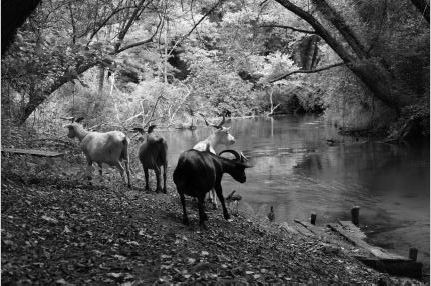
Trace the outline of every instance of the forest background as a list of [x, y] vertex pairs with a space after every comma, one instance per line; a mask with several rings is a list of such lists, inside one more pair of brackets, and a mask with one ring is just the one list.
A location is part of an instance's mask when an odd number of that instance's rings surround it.
[[2, 49], [2, 131], [11, 126], [32, 126], [41, 132], [61, 131], [61, 116], [85, 117], [87, 126], [99, 130], [116, 128], [126, 130], [152, 120], [163, 127], [187, 128], [201, 120], [200, 113], [210, 117], [226, 114], [233, 116], [248, 116], [312, 112], [322, 114], [328, 122], [346, 130], [363, 130], [395, 139], [414, 139], [429, 136], [429, 2], [416, 0], [388, 1], [354, 0], [333, 1], [233, 0], [204, 1], [144, 0], [78, 0], [47, 0], [41, 2], [35, 11], [18, 30], [15, 39], [6, 52]]

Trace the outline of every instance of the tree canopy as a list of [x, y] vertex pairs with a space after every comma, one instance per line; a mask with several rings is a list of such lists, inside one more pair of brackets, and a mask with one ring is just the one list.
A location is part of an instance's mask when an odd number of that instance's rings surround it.
[[[179, 121], [189, 121], [202, 111], [208, 115], [220, 115], [227, 111], [235, 116], [262, 114], [270, 109], [269, 93], [282, 112], [291, 109], [288, 105], [298, 101], [303, 111], [325, 110], [325, 117], [336, 124], [357, 127], [388, 127], [398, 119], [419, 115], [427, 118], [429, 102], [429, 9], [425, 1], [377, 2], [368, 0], [350, 1], [225, 0], [191, 1], [151, 0], [81, 1], [51, 0], [42, 2], [18, 30], [14, 42], [2, 56], [2, 114], [12, 118], [22, 125], [32, 113], [48, 110], [56, 102], [56, 112], [79, 112], [92, 118], [96, 121], [112, 117], [111, 112], [115, 113], [117, 123], [121, 125], [142, 121], [159, 97], [163, 97], [156, 112], [161, 121], [169, 125]], [[346, 108], [355, 112], [346, 113]]]

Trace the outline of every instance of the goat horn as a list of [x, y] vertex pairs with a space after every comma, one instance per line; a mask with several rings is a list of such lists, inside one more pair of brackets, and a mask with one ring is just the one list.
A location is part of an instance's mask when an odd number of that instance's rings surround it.
[[248, 158], [242, 153], [244, 152], [240, 152], [240, 155], [243, 160], [244, 161], [248, 161]]
[[203, 114], [199, 112], [200, 116], [201, 116], [204, 118], [205, 124], [208, 126], [210, 126], [217, 127], [213, 124], [209, 124], [206, 118]]
[[236, 160], [241, 161], [241, 156], [237, 151], [229, 149], [230, 150], [225, 150], [221, 151], [218, 155], [219, 156], [224, 153], [230, 153], [234, 155], [236, 159]]

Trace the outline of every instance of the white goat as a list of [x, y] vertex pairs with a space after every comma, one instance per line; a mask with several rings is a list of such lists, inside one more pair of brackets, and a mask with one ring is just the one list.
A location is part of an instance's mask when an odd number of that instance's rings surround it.
[[[206, 151], [209, 145], [209, 151], [214, 154], [216, 154], [215, 148], [219, 145], [224, 145], [228, 146], [235, 143], [235, 138], [229, 133], [230, 127], [224, 127], [223, 125], [225, 122], [225, 116], [224, 114], [221, 122], [217, 125], [213, 124], [209, 124], [203, 114], [200, 114], [204, 119], [207, 126], [211, 126], [215, 128], [214, 132], [204, 140], [197, 143], [193, 148], [194, 149], [200, 151]], [[217, 200], [215, 191], [214, 189], [209, 192], [209, 198], [215, 208], [217, 208]]]
[[102, 177], [102, 162], [118, 169], [123, 180], [125, 183], [124, 170], [120, 162], [122, 160], [124, 160], [127, 177], [127, 183], [129, 188], [131, 187], [130, 180], [129, 165], [129, 161], [127, 149], [128, 145], [128, 139], [125, 134], [119, 131], [113, 131], [101, 133], [102, 132], [92, 132], [85, 130], [83, 126], [79, 122], [84, 118], [80, 118], [75, 121], [72, 117], [72, 123], [64, 126], [68, 129], [68, 137], [71, 138], [77, 137], [80, 142], [81, 147], [87, 159], [87, 176], [90, 181], [91, 179], [92, 167], [92, 163], [95, 162], [100, 166], [99, 173]]

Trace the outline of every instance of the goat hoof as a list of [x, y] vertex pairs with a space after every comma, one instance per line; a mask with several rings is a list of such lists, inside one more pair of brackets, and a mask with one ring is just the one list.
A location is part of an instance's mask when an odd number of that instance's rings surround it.
[[167, 189], [165, 187], [163, 190], [164, 195], [165, 194], [167, 194]]
[[224, 216], [225, 220], [230, 220], [231, 218], [229, 214], [225, 214]]
[[208, 216], [209, 215], [205, 214], [204, 213], [203, 218], [204, 221], [208, 221]]
[[131, 188], [131, 184], [128, 184], [128, 188]]
[[203, 230], [208, 230], [208, 228], [204, 222], [202, 222], [201, 221], [200, 226]]

